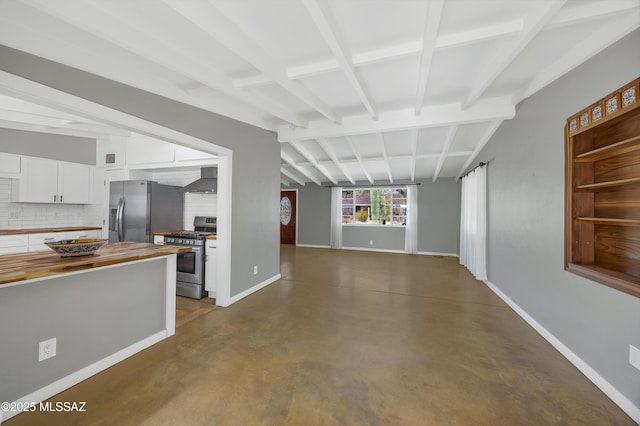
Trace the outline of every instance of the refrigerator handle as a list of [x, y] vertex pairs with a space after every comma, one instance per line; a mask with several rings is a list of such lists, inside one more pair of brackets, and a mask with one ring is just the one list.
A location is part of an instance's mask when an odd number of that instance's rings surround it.
[[119, 200], [117, 209], [116, 218], [116, 229], [118, 237], [118, 241], [124, 241], [124, 216], [125, 198], [121, 197]]

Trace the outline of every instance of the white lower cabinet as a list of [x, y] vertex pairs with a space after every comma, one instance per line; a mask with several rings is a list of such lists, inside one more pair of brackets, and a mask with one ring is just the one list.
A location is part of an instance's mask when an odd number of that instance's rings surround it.
[[95, 239], [102, 238], [102, 230], [83, 230], [81, 231], [70, 231], [66, 232], [65, 239]]
[[4, 254], [26, 252], [28, 251], [28, 236], [25, 234], [18, 234], [12, 235], [0, 236], [0, 254]]
[[66, 232], [52, 232], [48, 233], [28, 234], [28, 250], [29, 252], [45, 250], [50, 250], [48, 246], [44, 243], [64, 239], [66, 238]]
[[206, 247], [205, 251], [206, 255], [205, 270], [205, 289], [208, 293], [209, 297], [216, 297], [217, 283], [217, 240], [205, 240]]

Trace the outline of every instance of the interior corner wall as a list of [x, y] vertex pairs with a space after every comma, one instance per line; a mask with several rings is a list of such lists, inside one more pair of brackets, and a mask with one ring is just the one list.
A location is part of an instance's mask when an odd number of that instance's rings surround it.
[[630, 343], [640, 349], [640, 299], [598, 283], [564, 271], [564, 126], [568, 117], [639, 76], [640, 72], [640, 30], [636, 30], [618, 42], [519, 104], [515, 118], [504, 122], [478, 156], [478, 161], [488, 161], [488, 280], [636, 407], [640, 407], [640, 372], [629, 364]]
[[[452, 178], [446, 178], [435, 181], [429, 180], [417, 180], [418, 189], [418, 252], [458, 255], [460, 204], [460, 183]], [[314, 246], [330, 246], [330, 237], [331, 191], [329, 187], [324, 187], [313, 184], [303, 186], [295, 184], [283, 189], [298, 189], [297, 203], [298, 209], [298, 244]], [[343, 246], [371, 250], [404, 250], [404, 229], [394, 228], [348, 226], [343, 228]], [[363, 188], [372, 186], [368, 183], [362, 183]], [[408, 182], [396, 182], [400, 187]], [[375, 182], [381, 185], [386, 182]]]
[[[280, 270], [279, 229], [280, 145], [274, 133], [257, 127], [104, 78], [5, 46], [0, 44], [0, 69], [7, 72], [157, 124], [229, 149], [233, 151], [232, 177], [231, 268], [231, 298], [278, 275]], [[255, 264], [258, 268], [259, 274], [253, 274]]]

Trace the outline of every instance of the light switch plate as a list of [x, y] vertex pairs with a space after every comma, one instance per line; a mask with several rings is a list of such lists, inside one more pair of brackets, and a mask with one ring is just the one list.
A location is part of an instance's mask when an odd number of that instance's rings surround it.
[[629, 361], [631, 365], [632, 365], [639, 370], [640, 370], [640, 349], [637, 348], [630, 344], [629, 349]]

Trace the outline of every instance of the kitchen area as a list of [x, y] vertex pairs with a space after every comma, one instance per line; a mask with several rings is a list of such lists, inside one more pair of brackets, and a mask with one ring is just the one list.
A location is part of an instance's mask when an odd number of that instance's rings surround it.
[[[180, 255], [176, 273], [181, 278], [178, 295], [199, 299], [205, 297], [215, 298], [217, 233], [217, 158], [210, 154], [138, 134], [104, 137], [94, 140], [18, 131], [18, 136], [31, 135], [30, 143], [24, 144], [23, 151], [33, 155], [20, 155], [15, 143], [5, 149], [15, 152], [0, 152], [0, 254], [47, 250], [46, 241], [81, 238], [105, 238], [110, 242], [128, 241], [189, 246], [193, 251], [189, 254]], [[76, 152], [76, 162], [56, 160], [52, 153], [50, 140], [64, 139], [71, 149], [63, 145], [60, 150], [65, 153]], [[195, 231], [194, 222], [199, 217], [206, 218], [206, 238], [175, 238], [178, 234]], [[93, 142], [93, 150], [86, 148]], [[53, 181], [54, 187], [47, 187]]]

